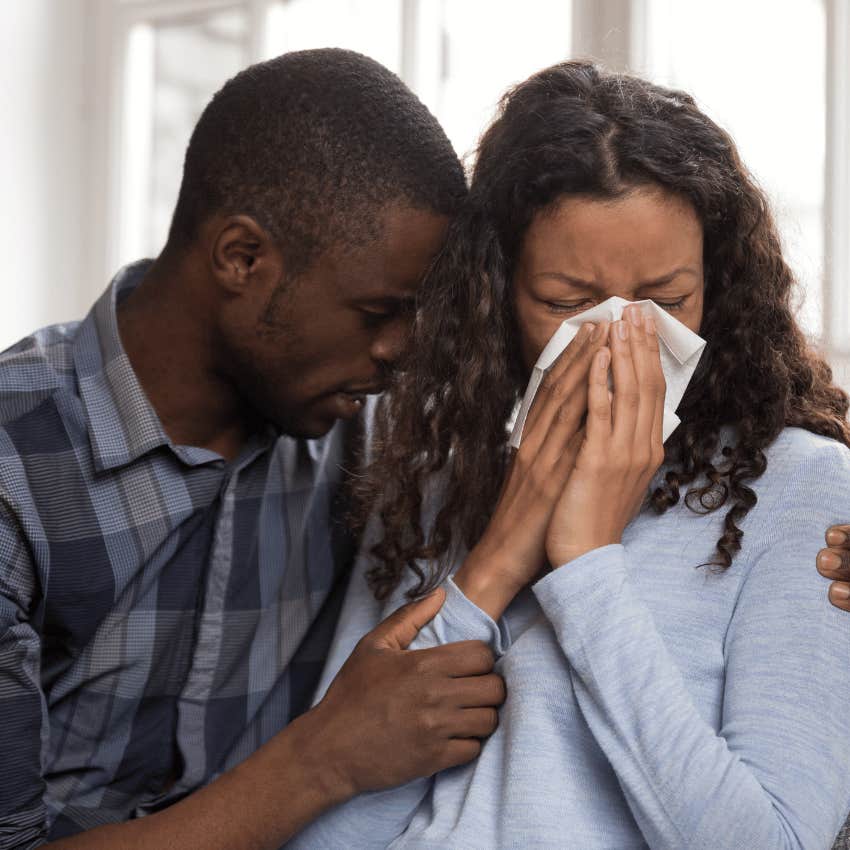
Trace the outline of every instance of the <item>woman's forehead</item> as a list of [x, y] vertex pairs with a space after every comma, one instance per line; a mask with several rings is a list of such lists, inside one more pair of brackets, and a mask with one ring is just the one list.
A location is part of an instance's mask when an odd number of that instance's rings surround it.
[[702, 257], [702, 227], [692, 205], [677, 196], [658, 190], [642, 190], [614, 199], [597, 199], [584, 196], [567, 197], [533, 219], [523, 242], [523, 262], [534, 273], [569, 270], [578, 280], [594, 281], [601, 277], [628, 271], [631, 278], [650, 281], [664, 276], [673, 268], [689, 265]]

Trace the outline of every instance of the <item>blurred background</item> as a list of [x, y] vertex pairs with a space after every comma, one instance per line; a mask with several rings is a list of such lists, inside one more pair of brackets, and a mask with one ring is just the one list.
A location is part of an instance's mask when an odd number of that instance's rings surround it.
[[458, 153], [471, 163], [477, 139], [505, 88], [547, 65], [567, 58], [595, 58], [611, 68], [630, 70], [691, 92], [706, 111], [734, 135], [744, 159], [769, 194], [781, 226], [786, 253], [800, 281], [799, 316], [808, 333], [826, 352], [843, 384], [850, 387], [850, 0], [326, 0], [0, 0], [0, 105], [5, 126], [0, 141], [0, 174], [4, 212], [0, 241], [4, 265], [0, 295], [0, 349], [39, 325], [81, 318], [123, 262], [157, 254], [163, 244], [179, 186], [183, 154], [192, 128], [206, 102], [222, 83], [245, 65], [286, 51], [337, 45], [367, 53], [401, 75], [442, 122]]

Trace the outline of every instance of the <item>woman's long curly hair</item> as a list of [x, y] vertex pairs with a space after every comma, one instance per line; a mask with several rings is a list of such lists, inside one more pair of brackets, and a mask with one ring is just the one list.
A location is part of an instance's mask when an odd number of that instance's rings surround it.
[[[587, 62], [566, 62], [543, 70], [504, 94], [496, 118], [480, 141], [466, 209], [450, 226], [449, 235], [422, 288], [409, 355], [377, 409], [375, 458], [358, 483], [362, 509], [377, 510], [384, 535], [371, 549], [377, 560], [368, 577], [378, 599], [390, 595], [407, 567], [419, 578], [410, 596], [428, 591], [443, 578], [460, 548], [474, 547], [491, 517], [509, 461], [506, 426], [525, 382], [511, 302], [511, 281], [523, 237], [534, 216], [568, 196], [614, 199], [639, 186], [657, 186], [688, 200], [704, 230], [705, 305], [700, 334], [709, 342], [678, 411], [682, 423], [666, 444], [665, 476], [649, 500], [659, 514], [684, 499], [692, 511], [707, 512], [727, 508], [713, 563], [725, 570], [742, 544], [741, 522], [757, 501], [750, 484], [766, 470], [765, 450], [786, 426], [798, 426], [850, 445], [847, 396], [831, 382], [830, 367], [809, 347], [792, 314], [793, 275], [782, 256], [779, 237], [766, 200], [741, 161], [731, 137], [699, 110], [689, 95], [630, 76], [606, 72]], [[441, 506], [433, 521], [423, 522], [423, 499], [439, 479]], [[721, 428], [731, 425], [736, 438], [721, 446]]]

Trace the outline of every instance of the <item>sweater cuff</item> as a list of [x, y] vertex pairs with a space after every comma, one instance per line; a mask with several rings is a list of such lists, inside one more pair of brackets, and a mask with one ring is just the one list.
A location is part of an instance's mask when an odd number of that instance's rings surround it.
[[509, 648], [511, 641], [509, 631], [503, 617], [497, 622], [467, 598], [454, 582], [452, 577], [445, 582], [446, 599], [438, 615], [442, 620], [445, 642], [456, 642], [468, 640], [478, 640], [486, 643], [498, 658]]
[[583, 621], [593, 623], [610, 602], [612, 592], [621, 587], [626, 577], [626, 553], [623, 544], [611, 544], [592, 550], [554, 570], [538, 581], [532, 589], [547, 618], [554, 623], [566, 619], [577, 624]]

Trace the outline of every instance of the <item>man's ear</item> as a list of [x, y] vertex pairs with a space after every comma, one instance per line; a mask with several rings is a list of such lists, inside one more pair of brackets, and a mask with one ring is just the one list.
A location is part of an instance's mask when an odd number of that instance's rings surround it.
[[211, 249], [210, 262], [212, 274], [219, 286], [233, 295], [242, 294], [248, 289], [263, 290], [271, 283], [275, 287], [283, 275], [283, 265], [281, 253], [271, 236], [254, 218], [244, 215], [222, 217], [211, 223], [210, 244]]

